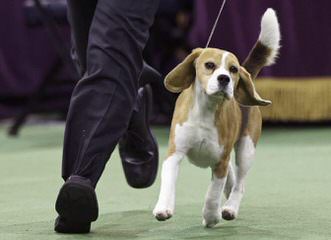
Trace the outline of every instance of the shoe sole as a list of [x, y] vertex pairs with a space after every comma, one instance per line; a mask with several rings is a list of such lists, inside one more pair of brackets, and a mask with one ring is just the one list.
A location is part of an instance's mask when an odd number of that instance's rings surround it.
[[[147, 84], [143, 87], [146, 88], [146, 94], [144, 98], [146, 109], [146, 114], [145, 118], [146, 122], [145, 121], [146, 126], [149, 126], [150, 118], [152, 114], [152, 110], [153, 96], [151, 86], [148, 84]], [[150, 181], [146, 183], [147, 184], [142, 187], [137, 187], [140, 188], [146, 188], [151, 186], [155, 181], [157, 175], [159, 154], [158, 150], [158, 146], [157, 141], [154, 135], [151, 130], [151, 128], [148, 128], [148, 133], [150, 136], [153, 142], [154, 148], [155, 146], [157, 156], [156, 157], [155, 159], [158, 159], [153, 163], [155, 164], [153, 167], [154, 170], [151, 175]]]
[[[151, 130], [152, 129], [148, 127], [146, 130], [148, 136], [152, 141], [152, 143], [151, 143], [156, 151], [156, 156], [154, 157], [152, 162], [147, 164], [151, 164], [152, 171], [149, 174], [149, 178], [144, 181], [140, 181], [132, 180], [127, 176], [130, 174], [127, 170], [125, 166], [124, 167], [123, 157], [121, 156], [122, 159], [123, 168], [128, 185], [132, 187], [132, 188], [141, 189], [150, 187], [155, 181], [157, 174], [158, 169], [159, 155], [157, 141], [153, 134]], [[142, 101], [144, 102], [145, 110], [145, 126], [149, 126], [149, 123], [150, 117], [152, 113], [152, 99], [153, 95], [152, 94], [152, 90], [149, 84], [147, 84], [142, 88], [144, 92], [144, 93]], [[146, 162], [141, 162], [142, 165], [146, 164]], [[121, 152], [120, 150], [120, 156]]]
[[82, 222], [66, 222], [68, 221], [63, 222], [62, 223], [59, 216], [55, 221], [55, 223], [54, 230], [59, 233], [76, 234], [85, 234], [90, 232], [91, 226], [91, 222], [84, 223]]
[[76, 222], [81, 222], [85, 223], [95, 221], [98, 216], [98, 205], [96, 195], [94, 189], [91, 187], [80, 184], [73, 182], [66, 182], [60, 190], [56, 203], [55, 208], [59, 215], [71, 221]]

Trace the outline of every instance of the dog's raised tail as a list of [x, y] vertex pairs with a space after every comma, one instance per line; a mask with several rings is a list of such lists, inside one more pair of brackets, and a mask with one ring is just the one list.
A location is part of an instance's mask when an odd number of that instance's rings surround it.
[[253, 79], [257, 76], [261, 69], [265, 66], [269, 66], [273, 64], [277, 58], [280, 46], [280, 32], [279, 25], [276, 13], [273, 9], [269, 8], [264, 14], [261, 21], [261, 29], [260, 34], [258, 40], [244, 62], [243, 65], [251, 75]]

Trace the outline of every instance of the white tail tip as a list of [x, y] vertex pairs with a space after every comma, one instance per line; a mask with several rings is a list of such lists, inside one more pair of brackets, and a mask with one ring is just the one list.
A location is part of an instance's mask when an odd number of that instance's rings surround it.
[[280, 32], [279, 25], [276, 13], [272, 8], [268, 8], [264, 14], [261, 21], [261, 31], [259, 37], [259, 41], [264, 45], [271, 49], [271, 53], [267, 60], [267, 66], [273, 64], [275, 61], [276, 57], [277, 57], [280, 46]]

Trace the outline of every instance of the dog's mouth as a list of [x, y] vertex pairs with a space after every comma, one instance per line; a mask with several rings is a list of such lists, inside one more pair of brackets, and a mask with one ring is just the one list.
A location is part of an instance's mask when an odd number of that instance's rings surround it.
[[219, 100], [227, 99], [228, 100], [230, 99], [230, 95], [225, 91], [223, 90], [221, 90], [214, 93], [215, 94], [210, 95], [211, 97]]

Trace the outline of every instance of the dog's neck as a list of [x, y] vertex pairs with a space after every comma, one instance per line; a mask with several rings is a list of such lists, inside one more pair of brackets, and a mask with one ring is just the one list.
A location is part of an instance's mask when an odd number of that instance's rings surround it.
[[193, 118], [199, 121], [200, 120], [210, 121], [214, 122], [215, 118], [215, 113], [220, 104], [223, 104], [224, 99], [218, 99], [208, 96], [201, 85], [200, 81], [196, 79], [194, 85], [193, 84], [194, 97], [191, 115]]

